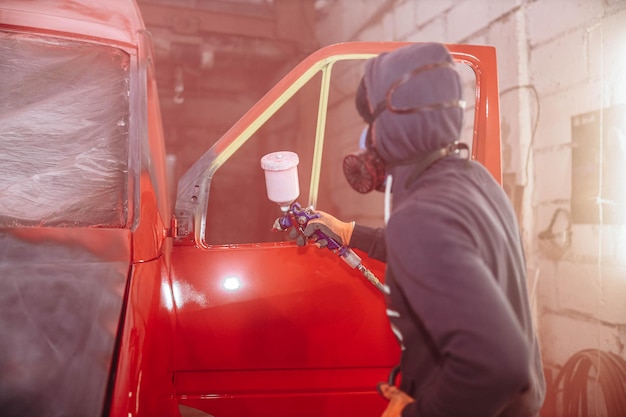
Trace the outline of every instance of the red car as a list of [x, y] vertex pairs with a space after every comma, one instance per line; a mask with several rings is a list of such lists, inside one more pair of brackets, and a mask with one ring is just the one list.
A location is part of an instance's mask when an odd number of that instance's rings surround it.
[[[170, 202], [163, 136], [150, 42], [136, 4], [130, 0], [100, 2], [71, 0], [29, 2], [6, 0], [0, 4], [0, 144], [0, 416], [194, 416], [206, 414], [216, 417], [271, 416], [379, 416], [387, 403], [376, 392], [376, 383], [386, 380], [399, 359], [399, 347], [388, 325], [383, 297], [377, 289], [330, 250], [296, 246], [285, 233], [270, 230], [281, 209], [267, 199], [260, 157], [274, 151], [292, 151], [299, 155], [300, 205], [320, 208], [339, 217], [374, 225], [382, 222], [382, 195], [362, 196], [350, 191], [341, 174], [341, 157], [357, 148], [361, 125], [353, 99], [365, 59], [406, 44], [390, 42], [350, 43], [326, 46], [302, 61], [203, 154], [178, 183], [176, 202]], [[448, 45], [466, 80], [468, 102], [464, 139], [471, 147], [472, 157], [484, 163], [497, 179], [501, 176], [499, 110], [495, 49], [486, 46]], [[384, 265], [360, 253], [363, 264], [384, 281]]]

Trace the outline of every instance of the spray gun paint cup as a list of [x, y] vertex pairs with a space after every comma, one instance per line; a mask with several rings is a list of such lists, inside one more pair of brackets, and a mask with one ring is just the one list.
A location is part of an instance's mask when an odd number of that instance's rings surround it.
[[278, 204], [283, 212], [288, 211], [290, 206], [299, 196], [299, 185], [297, 167], [299, 160], [297, 153], [286, 151], [278, 151], [263, 156], [261, 160], [261, 166], [265, 172], [266, 187], [268, 198], [272, 201]]

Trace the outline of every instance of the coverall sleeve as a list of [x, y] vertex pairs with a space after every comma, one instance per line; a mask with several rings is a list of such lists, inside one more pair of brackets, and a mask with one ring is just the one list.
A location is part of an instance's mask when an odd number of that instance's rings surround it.
[[[432, 340], [441, 359], [435, 375], [431, 375], [415, 401], [403, 410], [402, 417], [427, 416], [431, 417], [444, 416], [497, 416], [507, 405], [529, 387], [529, 347], [520, 325], [497, 280], [479, 255], [477, 245], [463, 225], [451, 216], [442, 216], [441, 211], [434, 207], [429, 210], [404, 212], [391, 219], [387, 227], [388, 265], [392, 265], [394, 277], [402, 291], [409, 308], [422, 323]], [[416, 375], [416, 381], [427, 377]]]
[[386, 260], [386, 248], [384, 228], [373, 228], [356, 224], [355, 225], [349, 244], [350, 247], [362, 250], [367, 253], [369, 257], [385, 262]]

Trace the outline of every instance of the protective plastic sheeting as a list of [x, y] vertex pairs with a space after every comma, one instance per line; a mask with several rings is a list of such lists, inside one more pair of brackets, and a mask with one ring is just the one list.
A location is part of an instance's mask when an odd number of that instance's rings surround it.
[[128, 224], [129, 98], [129, 55], [116, 48], [87, 43], [0, 32], [0, 139], [0, 227], [33, 226], [77, 226], [124, 227]]

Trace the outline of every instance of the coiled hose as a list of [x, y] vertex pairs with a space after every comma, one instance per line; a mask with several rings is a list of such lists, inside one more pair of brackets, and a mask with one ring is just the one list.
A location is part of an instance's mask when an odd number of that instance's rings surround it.
[[[569, 358], [557, 375], [548, 394], [547, 401], [553, 401], [553, 413], [554, 417], [594, 417], [598, 415], [609, 417], [626, 417], [626, 361], [616, 354], [594, 349], [587, 349], [578, 352]], [[598, 390], [590, 391], [596, 393], [596, 398], [588, 398], [590, 383], [594, 383], [604, 398], [604, 404], [595, 401], [600, 399]], [[604, 405], [604, 411], [597, 408]]]

